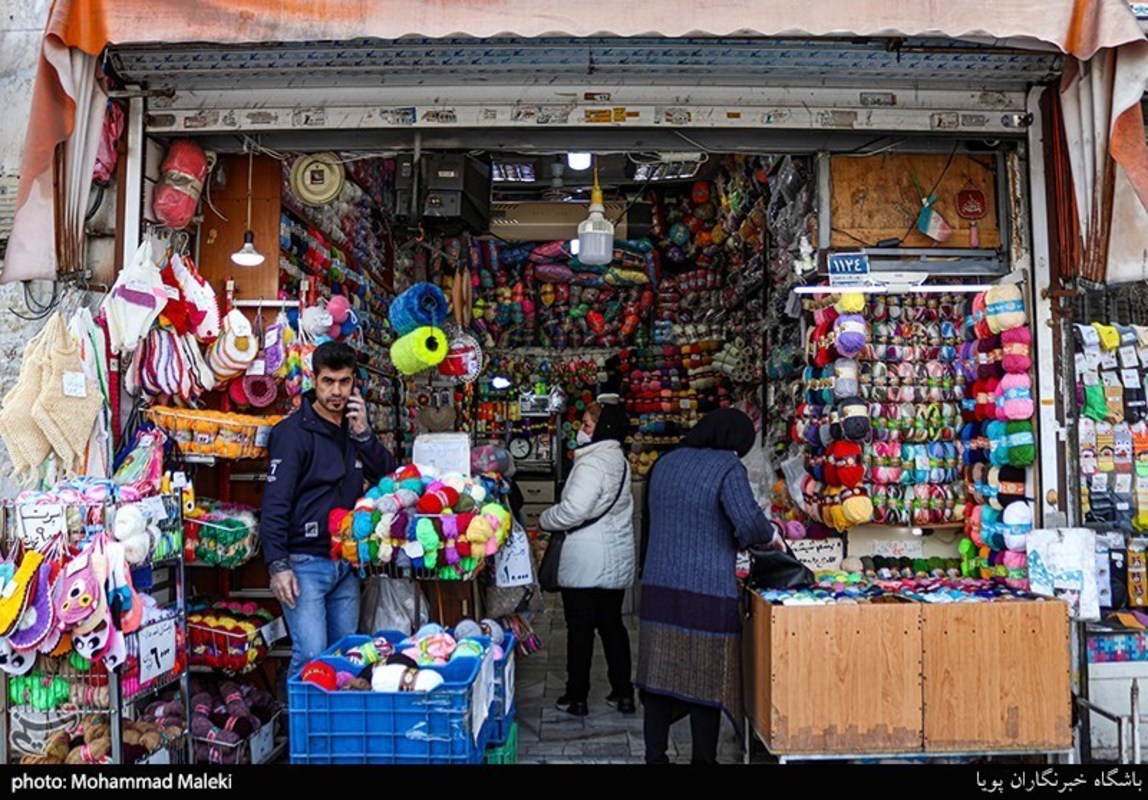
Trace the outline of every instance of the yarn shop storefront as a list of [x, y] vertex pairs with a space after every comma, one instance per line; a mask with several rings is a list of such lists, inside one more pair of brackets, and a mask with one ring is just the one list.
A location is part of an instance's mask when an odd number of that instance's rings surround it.
[[[1048, 198], [1072, 201], [1071, 187], [1045, 184], [1049, 157], [1066, 157], [1058, 85], [1067, 57], [1016, 42], [1009, 49], [914, 34], [937, 26], [908, 23], [896, 49], [881, 40], [578, 38], [575, 30], [535, 48], [518, 38], [353, 41], [297, 34], [289, 19], [260, 48], [233, 41], [221, 30], [159, 46], [120, 36], [101, 62], [112, 100], [98, 127], [118, 197], [115, 261], [98, 314], [62, 309], [29, 345], [20, 381], [0, 413], [0, 431], [19, 471], [36, 485], [4, 508], [17, 598], [4, 640], [6, 758], [41, 763], [129, 763], [147, 759], [216, 763], [514, 763], [516, 663], [544, 646], [530, 626], [545, 609], [534, 573], [546, 540], [537, 516], [560, 497], [585, 405], [602, 397], [627, 409], [637, 531], [648, 469], [707, 411], [733, 405], [755, 419], [762, 443], [745, 461], [759, 501], [812, 578], [785, 582], [744, 560], [747, 738], [780, 757], [1067, 755], [1073, 751], [1072, 622], [1095, 616], [1096, 558], [1076, 586], [1065, 541], [1076, 542], [1056, 432], [1073, 412], [1059, 406], [1048, 258], [1060, 251]], [[287, 677], [290, 644], [258, 547], [267, 433], [310, 386], [309, 354], [330, 339], [352, 345], [372, 427], [402, 466], [329, 521], [330, 551], [366, 577], [360, 632]], [[92, 599], [82, 610], [67, 603], [72, 584]]]

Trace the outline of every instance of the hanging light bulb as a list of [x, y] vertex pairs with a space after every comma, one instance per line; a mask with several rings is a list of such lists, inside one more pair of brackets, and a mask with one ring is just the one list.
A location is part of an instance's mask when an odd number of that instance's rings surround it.
[[248, 150], [249, 156], [249, 165], [247, 195], [247, 206], [246, 229], [244, 235], [244, 243], [242, 247], [231, 255], [232, 262], [241, 267], [257, 267], [264, 262], [265, 256], [256, 250], [254, 243], [254, 235], [251, 229], [252, 221], [252, 186], [253, 164], [253, 148]]
[[614, 225], [604, 217], [603, 197], [598, 181], [597, 169], [595, 167], [594, 180], [588, 218], [579, 225], [578, 230], [579, 249], [577, 257], [580, 262], [587, 265], [607, 265], [613, 260], [613, 243]]
[[566, 157], [567, 165], [571, 170], [578, 171], [582, 171], [588, 169], [592, 164], [592, 154], [585, 152], [568, 152]]

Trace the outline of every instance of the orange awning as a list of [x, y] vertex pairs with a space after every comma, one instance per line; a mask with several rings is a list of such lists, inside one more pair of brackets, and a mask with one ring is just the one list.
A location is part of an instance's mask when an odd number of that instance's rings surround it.
[[73, 54], [98, 55], [107, 45], [204, 42], [228, 45], [375, 38], [390, 40], [406, 37], [597, 36], [937, 37], [968, 39], [1039, 49], [1055, 48], [1085, 62], [1101, 51], [1118, 51], [1110, 124], [1109, 151], [1144, 204], [1148, 207], [1148, 158], [1138, 100], [1145, 90], [1148, 43], [1125, 0], [992, 0], [971, 11], [968, 4], [890, 0], [701, 0], [621, 4], [611, 0], [443, 0], [194, 0], [56, 0], [50, 14], [34, 93], [24, 156], [17, 214], [1, 282], [55, 276], [57, 256], [49, 251], [54, 240], [52, 157], [57, 145], [68, 139], [76, 125], [76, 69], [82, 68]]

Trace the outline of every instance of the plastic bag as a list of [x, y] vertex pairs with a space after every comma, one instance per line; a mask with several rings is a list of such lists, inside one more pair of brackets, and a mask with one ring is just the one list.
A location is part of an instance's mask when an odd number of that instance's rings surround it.
[[[430, 605], [419, 587], [412, 581], [393, 579], [383, 576], [375, 576], [366, 581], [361, 606], [359, 630], [370, 632], [394, 630], [408, 635], [430, 621]], [[416, 604], [418, 608], [418, 616], [416, 620]]]

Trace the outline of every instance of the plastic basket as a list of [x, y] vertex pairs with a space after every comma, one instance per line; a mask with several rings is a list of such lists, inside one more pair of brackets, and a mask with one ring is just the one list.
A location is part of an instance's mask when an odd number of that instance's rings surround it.
[[274, 747], [274, 737], [282, 711], [280, 711], [251, 735], [237, 743], [225, 743], [200, 737], [192, 737], [195, 747], [195, 763], [201, 763], [232, 765], [265, 763]]
[[518, 725], [514, 721], [510, 726], [506, 741], [500, 745], [491, 747], [486, 751], [485, 764], [504, 765], [517, 764], [518, 736]]
[[[288, 683], [290, 761], [298, 764], [481, 764], [492, 729], [489, 720], [489, 687], [483, 689], [483, 671], [494, 672], [492, 659], [461, 659], [442, 666], [428, 667], [441, 673], [445, 682], [431, 692], [329, 691], [299, 679], [298, 673]], [[363, 669], [337, 654], [369, 641], [373, 637], [353, 636], [341, 640], [319, 657], [338, 671], [357, 673]]]
[[146, 410], [148, 418], [178, 443], [183, 453], [233, 459], [265, 457], [268, 437], [271, 429], [283, 417], [273, 416], [263, 417], [206, 410], [197, 410], [158, 406]]

